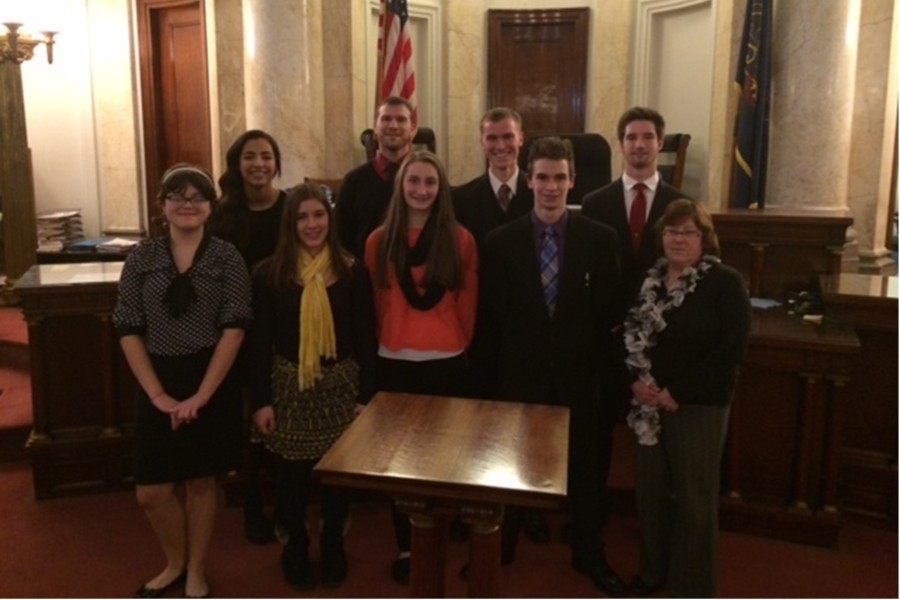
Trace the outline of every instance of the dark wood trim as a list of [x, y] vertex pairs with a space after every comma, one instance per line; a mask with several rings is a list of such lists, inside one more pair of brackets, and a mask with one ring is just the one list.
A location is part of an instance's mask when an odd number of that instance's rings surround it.
[[[201, 24], [203, 47], [204, 77], [208, 71], [208, 58], [206, 54], [206, 33], [205, 0], [135, 0], [136, 5], [141, 91], [141, 110], [143, 130], [144, 164], [144, 183], [147, 221], [146, 228], [150, 235], [157, 235], [162, 232], [161, 211], [155, 201], [156, 188], [164, 170], [168, 165], [163, 164], [165, 160], [161, 138], [164, 119], [159, 77], [158, 50], [155, 46], [159, 32], [155, 13], [163, 9], [197, 5]], [[207, 89], [207, 103], [210, 95]]]

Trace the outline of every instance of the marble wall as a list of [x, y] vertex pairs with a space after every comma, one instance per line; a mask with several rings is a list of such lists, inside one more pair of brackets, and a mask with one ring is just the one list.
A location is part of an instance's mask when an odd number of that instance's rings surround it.
[[[896, 119], [896, 2], [890, 0], [776, 1], [775, 112], [773, 116], [769, 202], [773, 204], [839, 209], [850, 206], [857, 221], [862, 254], [882, 255]], [[371, 125], [371, 86], [367, 75], [372, 43], [371, 0], [206, 0], [216, 176], [221, 173], [224, 150], [244, 129], [256, 127], [273, 131], [281, 142], [284, 155], [283, 185], [291, 185], [306, 176], [339, 177], [362, 159], [359, 132]], [[57, 61], [51, 68], [29, 63], [24, 76], [29, 133], [34, 159], [38, 211], [68, 205], [76, 181], [78, 202], [84, 205], [90, 235], [106, 231], [139, 231], [145, 226], [136, 40], [130, 4], [115, 0], [53, 0], [80, 17], [60, 29]], [[420, 9], [436, 15], [443, 44], [433, 52], [430, 77], [439, 77], [444, 92], [437, 105], [444, 134], [441, 145], [453, 182], [466, 181], [485, 167], [478, 148], [478, 121], [486, 106], [486, 11], [505, 8], [546, 9], [544, 0], [419, 0]], [[635, 101], [634, 74], [638, 6], [675, 7], [692, 4], [692, 0], [560, 0], [559, 7], [587, 6], [591, 12], [586, 128], [603, 134], [613, 144], [613, 173], [621, 171], [621, 161], [615, 139], [615, 123], [620, 113]], [[726, 195], [729, 182], [734, 103], [730, 88], [743, 19], [744, 0], [715, 0], [710, 5], [713, 53], [707, 154], [702, 165], [711, 202]], [[89, 39], [88, 51], [79, 50], [78, 39]], [[61, 109], [61, 92], [70, 101]], [[86, 51], [84, 61], [71, 59]]]

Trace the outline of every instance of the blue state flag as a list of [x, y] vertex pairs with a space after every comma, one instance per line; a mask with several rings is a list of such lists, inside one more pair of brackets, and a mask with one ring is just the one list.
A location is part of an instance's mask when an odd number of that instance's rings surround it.
[[739, 208], [763, 208], [765, 203], [770, 105], [772, 20], [773, 0], [748, 0], [735, 84], [740, 93], [740, 97], [734, 135], [734, 159], [732, 189], [732, 206]]

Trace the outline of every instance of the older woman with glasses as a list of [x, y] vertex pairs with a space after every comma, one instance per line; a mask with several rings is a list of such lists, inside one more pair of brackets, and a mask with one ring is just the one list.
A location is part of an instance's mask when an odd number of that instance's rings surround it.
[[671, 597], [710, 597], [715, 595], [719, 473], [737, 366], [746, 351], [751, 314], [747, 291], [739, 273], [720, 262], [718, 241], [709, 212], [700, 204], [683, 198], [670, 204], [655, 226], [665, 255], [649, 270], [625, 322], [626, 363], [631, 375], [632, 409], [627, 419], [638, 438], [636, 461], [636, 494], [641, 533], [640, 573], [632, 583], [632, 591], [643, 596], [665, 587]]

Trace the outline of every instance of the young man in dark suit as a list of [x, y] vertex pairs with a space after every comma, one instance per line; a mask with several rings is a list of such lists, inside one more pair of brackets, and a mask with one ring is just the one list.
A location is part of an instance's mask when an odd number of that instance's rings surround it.
[[[619, 251], [625, 288], [628, 292], [622, 316], [636, 296], [645, 273], [661, 254], [652, 228], [669, 203], [686, 195], [663, 181], [658, 171], [658, 156], [663, 144], [665, 122], [661, 114], [651, 108], [632, 107], [622, 115], [618, 123], [617, 134], [624, 161], [624, 174], [609, 184], [586, 195], [582, 203], [582, 214], [613, 227], [619, 235]], [[637, 188], [642, 187], [640, 195]]]
[[[658, 154], [662, 147], [666, 122], [658, 111], [644, 107], [633, 107], [623, 113], [618, 123], [617, 134], [624, 161], [624, 173], [620, 178], [584, 197], [582, 205], [582, 215], [608, 225], [617, 231], [624, 288], [619, 323], [635, 299], [646, 272], [661, 255], [654, 230], [654, 225], [669, 204], [685, 195], [662, 180], [658, 171]], [[606, 489], [612, 454], [612, 448], [615, 423], [631, 395], [624, 382], [617, 392], [618, 401], [604, 405], [612, 414], [601, 416], [601, 428], [598, 439], [599, 473], [602, 513], [607, 511]]]
[[378, 147], [376, 157], [345, 174], [336, 203], [335, 212], [339, 237], [342, 245], [360, 259], [364, 259], [364, 251], [367, 238], [382, 222], [393, 190], [395, 176], [400, 165], [412, 149], [412, 141], [416, 135], [417, 124], [412, 121], [413, 109], [407, 100], [392, 95], [382, 101], [377, 110], [374, 132]]
[[[534, 194], [533, 211], [487, 234], [484, 263], [491, 343], [498, 357], [497, 380], [500, 399], [569, 406], [570, 412], [569, 467], [569, 500], [572, 513], [572, 565], [577, 571], [590, 577], [596, 586], [611, 596], [624, 596], [625, 585], [608, 564], [599, 534], [599, 525], [596, 440], [601, 402], [606, 402], [616, 370], [614, 345], [611, 335], [620, 303], [621, 286], [614, 229], [568, 211], [565, 200], [574, 183], [574, 163], [571, 143], [554, 136], [538, 139], [531, 147], [528, 163], [528, 184]], [[503, 525], [503, 559], [512, 560], [520, 522], [513, 508]]]
[[[519, 156], [524, 140], [521, 115], [515, 110], [507, 107], [495, 107], [485, 113], [480, 120], [480, 144], [488, 165], [486, 172], [451, 191], [456, 219], [475, 236], [479, 257], [484, 255], [485, 238], [490, 231], [530, 212], [533, 205], [533, 196], [525, 175], [518, 167]], [[469, 378], [468, 393], [471, 397], [488, 399], [496, 396], [495, 382], [491, 375], [494, 371], [493, 358], [486, 352], [484, 335], [485, 305], [483, 293], [479, 299], [474, 336], [468, 350], [469, 364]], [[527, 510], [524, 514], [526, 536], [539, 544], [550, 540], [549, 526], [539, 510]], [[465, 532], [455, 520], [450, 535], [455, 539], [464, 538]], [[483, 268], [480, 272], [480, 290], [485, 286]]]

